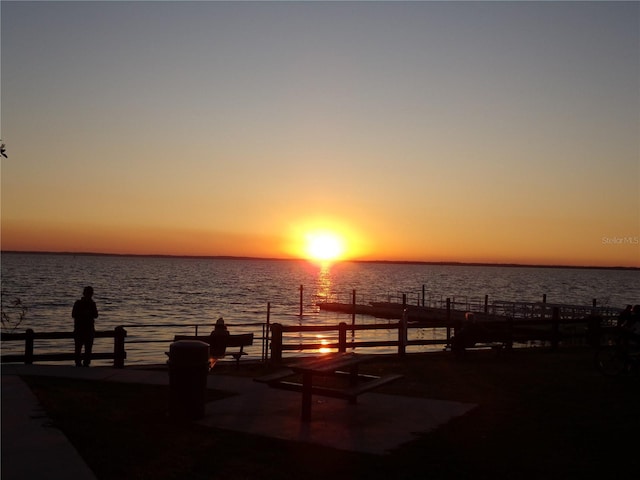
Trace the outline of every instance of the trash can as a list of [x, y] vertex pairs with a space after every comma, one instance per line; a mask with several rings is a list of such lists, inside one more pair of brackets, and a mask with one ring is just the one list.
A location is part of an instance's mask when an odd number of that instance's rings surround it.
[[170, 386], [169, 411], [171, 418], [185, 420], [195, 420], [203, 417], [205, 405], [207, 376], [209, 371], [209, 344], [200, 341], [182, 340], [171, 343], [170, 347], [168, 364], [169, 368], [169, 382]]

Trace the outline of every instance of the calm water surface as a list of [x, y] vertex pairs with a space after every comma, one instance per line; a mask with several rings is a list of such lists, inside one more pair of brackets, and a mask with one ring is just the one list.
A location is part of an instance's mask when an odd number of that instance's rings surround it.
[[[193, 324], [202, 325], [200, 333], [207, 333], [220, 315], [239, 332], [246, 323], [267, 321], [267, 303], [271, 304], [271, 321], [287, 324], [334, 324], [345, 320], [344, 316], [318, 311], [317, 300], [328, 299], [349, 302], [354, 289], [360, 302], [397, 298], [405, 292], [411, 304], [419, 301], [424, 286], [426, 303], [450, 297], [460, 301], [483, 300], [487, 294], [490, 300], [536, 302], [545, 294], [549, 303], [588, 305], [595, 299], [602, 305], [617, 307], [640, 302], [640, 271], [627, 270], [419, 265], [407, 264], [343, 263], [323, 267], [304, 261], [207, 259], [25, 254], [2, 254], [2, 305], [17, 297], [30, 309], [17, 331], [32, 328], [36, 331], [71, 331], [71, 307], [86, 285], [93, 285], [100, 314], [97, 328], [107, 330], [123, 324], [128, 330], [128, 363], [164, 362], [168, 343], [135, 344], [136, 339], [170, 339], [177, 333], [194, 334]], [[299, 316], [300, 285], [303, 285], [303, 318]], [[359, 322], [381, 321], [364, 316]], [[252, 354], [260, 355], [260, 345], [256, 345]], [[260, 329], [244, 327], [260, 336]], [[159, 327], [171, 324], [185, 327]], [[11, 347], [3, 345], [5, 351]]]

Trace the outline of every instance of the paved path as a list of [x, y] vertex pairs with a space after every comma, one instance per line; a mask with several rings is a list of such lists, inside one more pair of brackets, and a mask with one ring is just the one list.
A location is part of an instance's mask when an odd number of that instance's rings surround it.
[[84, 461], [62, 432], [50, 426], [50, 422], [39, 406], [36, 397], [22, 380], [16, 376], [2, 375], [2, 413], [1, 478], [5, 480], [32, 480], [36, 479], [59, 480], [92, 480], [96, 478]]
[[[204, 418], [197, 423], [212, 427], [372, 454], [384, 454], [415, 438], [415, 434], [427, 432], [474, 408], [473, 404], [371, 393], [362, 394], [354, 406], [343, 400], [313, 396], [312, 420], [306, 424], [300, 421], [301, 398], [299, 393], [273, 389], [245, 378], [212, 374], [208, 376], [208, 387], [237, 393], [233, 396], [207, 404]], [[38, 479], [55, 480], [59, 479], [90, 480], [96, 478], [61, 431], [52, 427], [39, 406], [35, 397], [19, 377], [25, 375], [42, 375], [92, 380], [168, 385], [169, 377], [166, 371], [133, 368], [117, 369], [100, 367], [92, 368], [52, 365], [2, 365], [2, 453], [1, 480]]]

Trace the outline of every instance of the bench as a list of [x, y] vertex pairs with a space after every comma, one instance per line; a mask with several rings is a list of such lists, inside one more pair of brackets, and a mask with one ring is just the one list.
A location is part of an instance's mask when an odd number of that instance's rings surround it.
[[277, 383], [286, 378], [295, 375], [293, 371], [289, 369], [283, 369], [270, 374], [264, 375], [263, 376], [254, 378], [254, 381], [260, 383], [264, 383], [270, 386], [277, 386]]
[[499, 353], [508, 347], [513, 340], [507, 331], [502, 328], [492, 328], [480, 323], [473, 321], [467, 321], [459, 328], [457, 328], [450, 345], [450, 350], [459, 356], [463, 356], [467, 350], [483, 350], [490, 349], [497, 353]]
[[[341, 388], [319, 386], [313, 385], [311, 388], [311, 394], [348, 400], [349, 404], [356, 404], [358, 396], [400, 379], [403, 378], [403, 375], [387, 375], [368, 380], [363, 381], [356, 384]], [[303, 383], [288, 381], [280, 381], [270, 383], [271, 386], [280, 389], [298, 392], [303, 392], [304, 387]]]
[[452, 347], [445, 347], [445, 351], [450, 351], [454, 352], [457, 356], [463, 356], [467, 351], [472, 350], [486, 350], [490, 349], [497, 354], [499, 354], [504, 351], [507, 347], [507, 343], [499, 341], [481, 341], [475, 343], [472, 345], [467, 345], [456, 348]]
[[[239, 362], [242, 357], [248, 353], [244, 351], [244, 347], [253, 345], [254, 333], [249, 333], [245, 334], [228, 335], [227, 337], [226, 348], [232, 347], [239, 347], [239, 351], [227, 352], [226, 350], [224, 356], [229, 355], [233, 357], [236, 362], [236, 366], [239, 366]], [[211, 345], [211, 335], [199, 336], [175, 335], [174, 337], [174, 341], [185, 340], [195, 340], [202, 341]]]
[[[333, 392], [326, 396], [330, 396], [350, 399], [352, 397], [371, 390], [402, 377], [402, 375], [393, 375], [382, 377], [371, 375], [362, 374], [358, 373], [356, 381], [365, 380], [359, 384], [357, 389], [352, 385], [346, 389], [326, 388], [326, 391]], [[269, 374], [254, 378], [254, 382], [263, 383], [276, 388], [281, 387], [287, 390], [301, 391], [302, 383], [299, 383], [285, 380], [297, 374], [290, 368], [285, 368]], [[347, 377], [352, 381], [351, 372], [337, 371], [330, 375], [338, 377], [342, 376]], [[324, 386], [320, 390], [325, 391]]]

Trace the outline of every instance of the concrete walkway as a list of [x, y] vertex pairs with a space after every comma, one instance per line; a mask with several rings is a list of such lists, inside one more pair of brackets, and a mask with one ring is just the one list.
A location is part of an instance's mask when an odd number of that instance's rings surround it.
[[[314, 396], [311, 422], [300, 421], [301, 397], [299, 393], [273, 389], [247, 378], [210, 374], [208, 378], [208, 388], [238, 393], [233, 396], [207, 404], [204, 418], [196, 421], [202, 425], [269, 437], [320, 445], [346, 450], [375, 454], [385, 454], [414, 439], [415, 434], [429, 432], [453, 418], [464, 414], [474, 408], [473, 404], [371, 393], [362, 394], [354, 406], [343, 400]], [[52, 427], [39, 406], [35, 397], [19, 376], [40, 375], [92, 380], [164, 385], [169, 383], [168, 372], [136, 368], [115, 369], [103, 367], [87, 368], [53, 365], [2, 365], [2, 453], [1, 476], [3, 480], [31, 479], [38, 478], [53, 480], [61, 479], [88, 480], [96, 478], [61, 431]]]
[[1, 478], [7, 480], [59, 479], [92, 480], [95, 476], [62, 432], [52, 427], [44, 412], [39, 407], [36, 398], [27, 386], [19, 377], [2, 375], [2, 413]]

